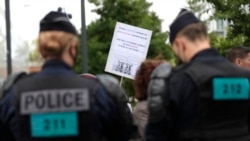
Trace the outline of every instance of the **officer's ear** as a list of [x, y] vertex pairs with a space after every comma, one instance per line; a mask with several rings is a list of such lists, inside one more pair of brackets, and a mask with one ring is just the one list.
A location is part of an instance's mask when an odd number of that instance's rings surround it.
[[74, 58], [76, 56], [77, 50], [77, 45], [75, 44], [71, 44], [69, 48], [69, 52], [72, 57]]
[[236, 58], [234, 63], [239, 66], [243, 63], [242, 62], [240, 58]]
[[185, 51], [186, 50], [185, 41], [183, 37], [180, 37], [176, 38], [176, 42], [175, 40], [177, 47], [178, 45], [178, 50], [181, 51]]

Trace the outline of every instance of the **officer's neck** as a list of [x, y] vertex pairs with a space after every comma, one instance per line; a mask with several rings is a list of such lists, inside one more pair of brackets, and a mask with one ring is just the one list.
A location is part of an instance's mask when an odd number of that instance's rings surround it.
[[74, 64], [75, 63], [73, 58], [70, 54], [66, 53], [65, 52], [62, 56], [62, 61], [66, 63], [66, 64], [72, 68], [73, 68]]
[[210, 44], [209, 40], [203, 40], [201, 41], [197, 41], [190, 45], [189, 47], [190, 49], [189, 48], [189, 53], [187, 53], [186, 62], [190, 62], [195, 55], [202, 51], [206, 49], [209, 49], [210, 48]]
[[64, 54], [62, 56], [58, 58], [58, 57], [49, 56], [45, 58], [44, 58], [46, 62], [52, 60], [60, 60], [65, 63], [70, 67], [72, 68], [74, 64], [74, 59], [71, 58], [70, 55]]

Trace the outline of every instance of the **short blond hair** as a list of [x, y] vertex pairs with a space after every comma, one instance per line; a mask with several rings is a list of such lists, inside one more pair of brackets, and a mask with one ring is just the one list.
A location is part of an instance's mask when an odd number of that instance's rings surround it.
[[60, 31], [44, 31], [39, 33], [38, 43], [38, 47], [42, 57], [44, 58], [48, 57], [52, 57], [59, 58], [61, 57], [62, 53], [66, 47], [71, 46], [72, 44], [76, 46], [78, 45], [78, 40], [77, 36], [74, 35], [66, 32]]

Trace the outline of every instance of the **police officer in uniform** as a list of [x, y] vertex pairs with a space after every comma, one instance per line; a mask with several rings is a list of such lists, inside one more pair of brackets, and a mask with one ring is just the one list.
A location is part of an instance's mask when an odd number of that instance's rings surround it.
[[247, 124], [247, 115], [249, 99], [249, 73], [235, 66], [227, 60], [220, 56], [216, 50], [211, 48], [209, 38], [205, 27], [201, 21], [190, 11], [182, 9], [170, 27], [170, 40], [174, 53], [181, 59], [182, 64], [171, 70], [171, 65], [160, 66], [154, 70], [148, 91], [149, 95], [149, 118], [146, 131], [146, 140], [149, 141], [234, 141], [250, 141]]
[[[127, 141], [131, 136], [132, 130], [132, 117], [124, 100], [109, 94], [107, 90], [101, 85], [100, 81], [93, 79], [81, 78], [74, 74], [72, 68], [75, 62], [76, 54], [78, 43], [77, 31], [70, 21], [68, 14], [57, 11], [50, 11], [40, 22], [40, 29], [38, 41], [39, 50], [45, 62], [40, 72], [33, 75], [27, 75], [17, 82], [0, 101], [0, 123], [1, 129], [5, 129], [1, 136], [7, 140], [12, 140], [6, 133], [11, 133], [16, 140], [25, 141], [84, 141], [82, 140], [90, 141], [94, 140], [101, 141]], [[106, 75], [101, 78], [107, 82], [119, 96], [121, 92], [117, 87], [119, 87], [118, 80]]]

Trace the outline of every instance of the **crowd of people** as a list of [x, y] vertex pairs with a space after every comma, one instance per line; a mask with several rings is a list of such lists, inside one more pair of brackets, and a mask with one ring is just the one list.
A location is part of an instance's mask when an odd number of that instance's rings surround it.
[[78, 43], [77, 30], [70, 21], [68, 14], [60, 11], [51, 11], [41, 19], [38, 40], [38, 49], [45, 62], [40, 72], [27, 74], [21, 73], [10, 75], [6, 80], [0, 91], [0, 141], [106, 141], [130, 141], [134, 140], [145, 141], [250, 141], [250, 136], [248, 127], [250, 110], [249, 104], [250, 48], [238, 46], [230, 49], [226, 58], [222, 57], [210, 44], [210, 40], [205, 25], [190, 11], [182, 9], [170, 26], [170, 38], [171, 48], [180, 61], [175, 67], [163, 59], [156, 58], [143, 61], [137, 71], [133, 84], [138, 103], [132, 108], [128, 106], [128, 99], [124, 91], [115, 77], [105, 74], [94, 75], [90, 74], [76, 75], [72, 69], [75, 63]]

